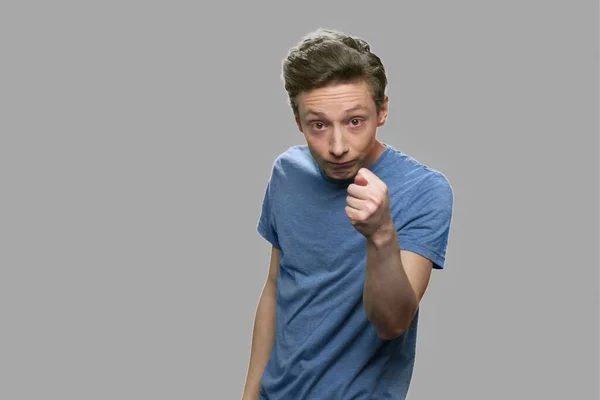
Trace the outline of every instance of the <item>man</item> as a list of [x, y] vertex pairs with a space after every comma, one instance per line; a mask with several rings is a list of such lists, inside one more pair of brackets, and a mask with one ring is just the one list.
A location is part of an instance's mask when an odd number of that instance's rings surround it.
[[330, 30], [320, 29], [307, 36], [290, 52], [283, 64], [283, 78], [298, 128], [305, 135], [306, 145], [291, 147], [276, 159], [267, 187], [257, 230], [273, 246], [268, 276], [257, 308], [248, 374], [243, 399], [295, 400], [406, 399], [414, 363], [419, 303], [425, 293], [432, 269], [443, 269], [453, 208], [453, 191], [444, 175], [377, 139], [376, 129], [384, 125], [388, 113], [387, 80], [383, 65], [364, 40]]

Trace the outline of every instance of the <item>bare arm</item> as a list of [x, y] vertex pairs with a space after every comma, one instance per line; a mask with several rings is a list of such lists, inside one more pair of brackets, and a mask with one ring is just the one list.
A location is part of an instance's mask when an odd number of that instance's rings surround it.
[[365, 236], [367, 247], [366, 277], [363, 289], [363, 305], [369, 321], [373, 324], [380, 338], [390, 340], [399, 336], [410, 327], [421, 300], [428, 285], [433, 265], [431, 261], [415, 253], [401, 250], [395, 226], [390, 211], [388, 186], [368, 169], [362, 168], [355, 178], [355, 183], [349, 185], [346, 212], [355, 228]]
[[432, 268], [432, 262], [414, 253], [401, 250], [393, 224], [390, 222], [387, 229], [383, 228], [379, 236], [375, 235], [367, 240], [367, 259], [366, 276], [363, 294], [364, 307], [369, 319], [376, 328], [380, 337], [385, 340], [390, 340], [400, 335], [409, 328], [428, 285]]
[[279, 262], [280, 250], [272, 246], [271, 257], [268, 276], [257, 307], [253, 332], [249, 365], [243, 396], [243, 400], [258, 400], [260, 392], [261, 381], [262, 375], [270, 357], [275, 337], [276, 298], [277, 286], [277, 279], [279, 272]]

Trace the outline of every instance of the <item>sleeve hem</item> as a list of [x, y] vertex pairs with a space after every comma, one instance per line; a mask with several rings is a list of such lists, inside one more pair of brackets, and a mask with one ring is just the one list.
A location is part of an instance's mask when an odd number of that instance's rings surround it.
[[425, 246], [416, 243], [400, 241], [400, 246], [401, 250], [405, 250], [413, 252], [422, 256], [432, 261], [434, 269], [444, 269], [445, 257], [441, 255], [437, 252]]
[[271, 235], [262, 222], [263, 221], [260, 221], [257, 226], [257, 230], [260, 235], [266, 240], [274, 246], [274, 247], [279, 248], [279, 244], [277, 240]]

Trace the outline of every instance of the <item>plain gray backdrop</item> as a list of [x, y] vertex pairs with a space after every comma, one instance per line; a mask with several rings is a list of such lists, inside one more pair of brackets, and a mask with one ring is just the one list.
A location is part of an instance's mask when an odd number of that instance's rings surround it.
[[570, 1], [459, 1], [417, 2], [217, 2], [202, 5], [198, 2], [3, 2], [0, 8], [0, 163], [1, 185], [0, 232], [0, 399], [239, 399], [245, 380], [255, 308], [267, 274], [270, 247], [256, 232], [262, 198], [274, 158], [291, 146], [305, 142], [294, 123], [280, 76], [282, 58], [304, 35], [322, 26], [364, 37], [384, 62], [389, 80], [390, 112], [388, 122], [379, 132], [380, 139], [445, 174], [455, 191], [455, 206], [445, 270], [435, 272], [422, 306], [416, 364], [409, 399], [598, 399], [598, 166], [598, 2]]

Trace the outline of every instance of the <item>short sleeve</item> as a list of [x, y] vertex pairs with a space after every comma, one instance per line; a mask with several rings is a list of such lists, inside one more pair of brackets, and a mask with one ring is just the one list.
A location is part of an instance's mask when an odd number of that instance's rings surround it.
[[275, 247], [280, 248], [273, 214], [273, 203], [274, 201], [273, 196], [274, 192], [273, 187], [273, 175], [267, 185], [262, 204], [262, 208], [257, 227], [258, 233]]
[[445, 176], [437, 171], [423, 180], [406, 209], [402, 211], [402, 223], [397, 228], [398, 238], [401, 250], [407, 250], [418, 254], [432, 261], [434, 269], [443, 269], [445, 262], [453, 210], [453, 190]]

